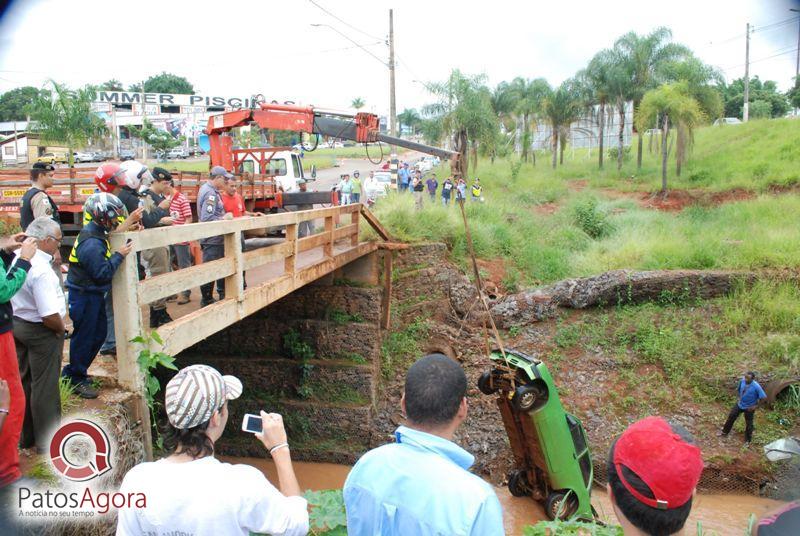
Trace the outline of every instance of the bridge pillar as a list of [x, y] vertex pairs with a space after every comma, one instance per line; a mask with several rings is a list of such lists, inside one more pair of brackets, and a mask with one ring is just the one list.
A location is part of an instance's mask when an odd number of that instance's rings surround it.
[[378, 285], [380, 277], [380, 256], [382, 252], [375, 251], [359, 258], [343, 266], [335, 271], [333, 275], [334, 279], [340, 279], [360, 283], [367, 285]]

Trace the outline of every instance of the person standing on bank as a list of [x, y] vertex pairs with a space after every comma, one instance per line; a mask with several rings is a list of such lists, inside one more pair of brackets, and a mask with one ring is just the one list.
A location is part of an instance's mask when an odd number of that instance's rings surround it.
[[748, 371], [740, 381], [737, 388], [738, 398], [737, 403], [733, 406], [723, 427], [717, 436], [727, 437], [739, 415], [744, 413], [746, 426], [745, 429], [745, 439], [744, 448], [749, 447], [752, 440], [754, 429], [754, 419], [755, 411], [760, 403], [766, 399], [766, 394], [760, 384], [755, 380], [756, 374], [752, 371]]
[[[172, 199], [171, 194], [171, 186], [172, 176], [166, 169], [156, 167], [153, 171], [153, 181], [148, 188], [142, 194], [142, 205], [144, 209], [142, 217], [142, 224], [146, 229], [172, 225], [173, 221], [169, 211]], [[141, 257], [151, 278], [171, 271], [169, 248], [165, 246], [142, 251]], [[150, 317], [149, 324], [150, 328], [156, 328], [173, 320], [166, 310], [167, 298], [162, 298], [150, 304]]]
[[[5, 276], [0, 279], [0, 379], [7, 383], [9, 395], [8, 405], [0, 406], [0, 413], [4, 413], [5, 419], [0, 435], [0, 488], [12, 483], [21, 477], [19, 462], [18, 446], [24, 419], [26, 401], [21, 381], [12, 331], [12, 318], [13, 312], [11, 299], [23, 285], [31, 268], [31, 262], [37, 250], [36, 240], [32, 238], [24, 238], [23, 233], [0, 239], [0, 269]], [[14, 261], [11, 252], [20, 248], [19, 256]]]
[[420, 171], [416, 171], [413, 179], [412, 186], [412, 195], [415, 202], [415, 206], [416, 210], [422, 210], [423, 206], [423, 194], [425, 186], [422, 179], [422, 175]]
[[262, 432], [254, 434], [269, 452], [277, 471], [279, 489], [275, 488], [258, 469], [250, 465], [223, 463], [215, 457], [215, 444], [225, 430], [229, 415], [228, 401], [238, 399], [244, 387], [239, 379], [229, 375], [223, 376], [214, 368], [204, 365], [193, 365], [180, 370], [166, 385], [164, 407], [170, 425], [165, 438], [165, 448], [171, 454], [161, 460], [138, 464], [126, 474], [120, 487], [120, 493], [143, 493], [147, 498], [146, 506], [139, 508], [120, 508], [116, 536], [140, 536], [146, 534], [208, 536], [247, 536], [253, 533], [270, 534], [274, 536], [305, 536], [309, 529], [309, 514], [293, 469], [287, 437], [281, 415], [261, 411]]
[[31, 188], [25, 193], [21, 200], [20, 213], [20, 226], [24, 232], [33, 220], [40, 217], [47, 217], [52, 219], [60, 225], [60, 218], [57, 205], [45, 191], [54, 185], [54, 172], [55, 168], [51, 164], [39, 163], [35, 163], [30, 171]]
[[[209, 178], [199, 189], [197, 203], [198, 218], [200, 222], [219, 221], [223, 220], [225, 216], [225, 210], [221, 196], [225, 189], [227, 181], [233, 179], [234, 175], [230, 173], [222, 166], [215, 166], [211, 169]], [[200, 239], [203, 263], [224, 258], [224, 239], [222, 235]], [[215, 302], [213, 295], [214, 281], [201, 285], [201, 308]], [[216, 283], [217, 292], [220, 300], [225, 299], [224, 279], [218, 279]]]
[[448, 176], [444, 181], [442, 185], [442, 190], [441, 194], [443, 206], [447, 207], [449, 204], [454, 186], [452, 179]]
[[352, 187], [351, 199], [351, 203], [360, 203], [360, 201], [362, 190], [362, 183], [360, 177], [360, 172], [357, 170], [355, 170], [351, 179]]
[[26, 449], [35, 447], [37, 454], [47, 450], [47, 434], [53, 427], [58, 425], [61, 417], [59, 390], [59, 374], [64, 344], [66, 307], [65, 297], [59, 280], [51, 267], [52, 260], [62, 241], [62, 232], [58, 223], [48, 216], [35, 218], [27, 227], [26, 235], [37, 240], [38, 249], [32, 259], [27, 279], [20, 290], [11, 299], [14, 312], [14, 339], [26, 404], [20, 447]]
[[[91, 220], [83, 228], [76, 239], [69, 258], [70, 265], [67, 280], [69, 315], [73, 322], [73, 331], [70, 341], [69, 362], [62, 370], [61, 375], [69, 380], [78, 395], [84, 398], [97, 398], [98, 392], [91, 384], [87, 371], [105, 340], [107, 326], [105, 297], [111, 287], [111, 282], [114, 274], [133, 247], [129, 241], [113, 254], [107, 236], [120, 225], [120, 218], [125, 220], [123, 224], [127, 226], [131, 219], [120, 199], [109, 193], [95, 193], [88, 198], [84, 208]], [[138, 218], [138, 214], [133, 214], [132, 218]]]
[[436, 197], [436, 193], [438, 188], [438, 181], [435, 173], [432, 173], [431, 177], [428, 179], [426, 181], [427, 190], [432, 204], [435, 204]]
[[[186, 196], [179, 191], [174, 189], [174, 184], [171, 180], [170, 185], [173, 192], [172, 200], [170, 204], [170, 213], [173, 220], [173, 225], [183, 225], [192, 223], [193, 218], [191, 206]], [[184, 269], [192, 266], [192, 257], [189, 242], [182, 242], [172, 246], [176, 260], [179, 269]], [[179, 305], [189, 303], [190, 300], [191, 290], [182, 291], [177, 303]]]

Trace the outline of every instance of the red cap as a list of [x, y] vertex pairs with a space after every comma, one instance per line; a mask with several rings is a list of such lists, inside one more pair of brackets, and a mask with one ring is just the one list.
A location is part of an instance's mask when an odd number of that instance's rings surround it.
[[[666, 421], [659, 417], [648, 417], [633, 424], [624, 431], [614, 447], [613, 462], [620, 480], [626, 489], [640, 502], [653, 508], [664, 509], [672, 509], [684, 505], [692, 496], [704, 466], [699, 448], [686, 442], [680, 435], [674, 432]], [[655, 498], [646, 497], [634, 489], [626, 480], [622, 471], [622, 465], [633, 472], [650, 488]]]

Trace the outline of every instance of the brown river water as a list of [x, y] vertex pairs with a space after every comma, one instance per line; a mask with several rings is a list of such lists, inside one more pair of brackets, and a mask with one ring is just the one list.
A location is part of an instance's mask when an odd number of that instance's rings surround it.
[[[697, 522], [702, 522], [704, 531], [711, 531], [720, 536], [740, 536], [744, 534], [751, 513], [758, 517], [782, 504], [778, 501], [751, 496], [706, 494], [696, 497], [685, 531], [685, 535], [694, 535]], [[539, 504], [528, 498], [511, 496], [506, 487], [494, 487], [503, 507], [505, 531], [509, 535], [521, 535], [524, 526], [534, 524], [538, 521], [546, 518]], [[294, 467], [301, 489], [319, 490], [341, 488], [350, 470], [350, 466], [326, 463], [294, 462]], [[220, 457], [226, 462], [247, 464], [259, 468], [277, 487], [277, 476], [273, 463], [269, 459]], [[592, 494], [592, 502], [603, 520], [615, 523], [614, 513], [607, 495], [604, 490], [596, 488]]]

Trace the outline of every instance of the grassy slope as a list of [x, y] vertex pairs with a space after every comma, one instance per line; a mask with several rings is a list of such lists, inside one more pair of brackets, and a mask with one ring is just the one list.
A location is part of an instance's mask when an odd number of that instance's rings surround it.
[[[658, 185], [658, 177], [640, 181], [616, 178], [616, 171], [597, 172], [596, 164], [579, 155], [554, 172], [547, 165], [523, 165], [514, 181], [511, 160], [497, 160], [494, 165], [483, 159], [474, 173], [481, 177], [487, 202], [465, 204], [478, 258], [503, 258], [507, 266], [507, 287], [545, 283], [573, 276], [584, 276], [619, 268], [644, 269], [748, 269], [797, 267], [800, 263], [800, 197], [794, 193], [783, 195], [764, 194], [756, 199], [709, 207], [693, 206], [679, 213], [669, 213], [643, 208], [632, 198], [621, 197], [616, 191]], [[695, 171], [710, 169], [715, 182], [704, 186], [697, 180], [691, 186], [711, 191], [740, 186], [765, 191], [770, 183], [790, 184], [800, 176], [800, 120], [758, 121], [737, 127], [707, 128], [698, 133], [691, 169]], [[421, 213], [415, 212], [411, 196], [392, 195], [375, 208], [381, 220], [398, 238], [412, 241], [437, 240], [447, 243], [457, 261], [464, 262], [466, 251], [463, 225], [458, 208], [427, 205]], [[655, 156], [646, 157], [644, 172], [655, 166]], [[756, 180], [750, 171], [754, 166], [767, 171]], [[563, 177], [578, 177], [580, 184]], [[589, 219], [577, 217], [580, 209]], [[440, 177], [448, 171], [442, 167]]]

